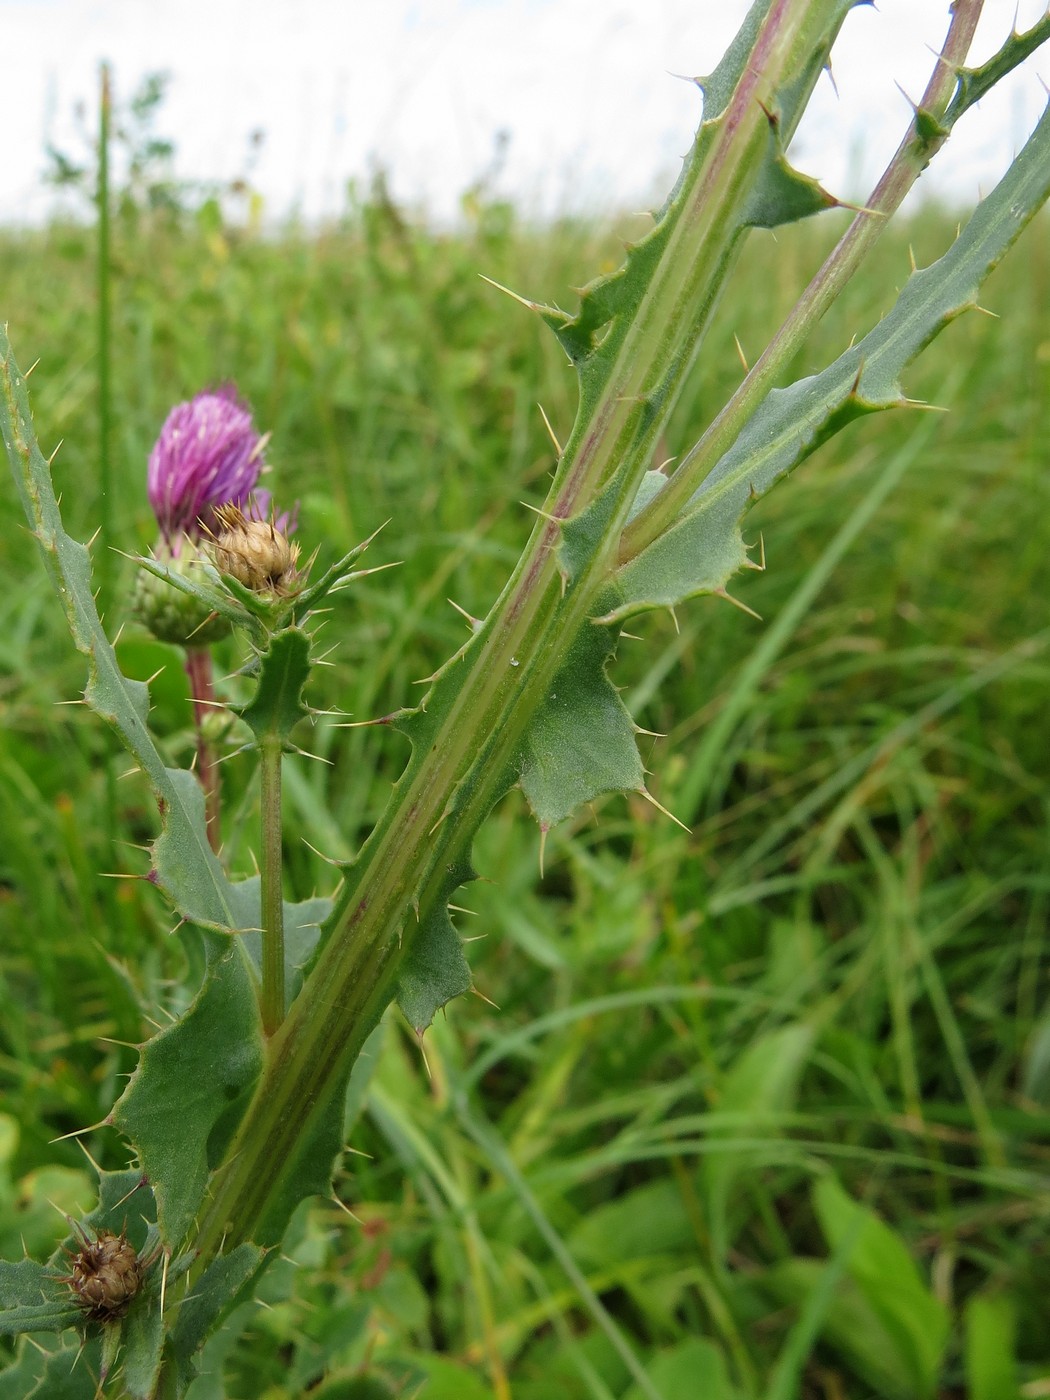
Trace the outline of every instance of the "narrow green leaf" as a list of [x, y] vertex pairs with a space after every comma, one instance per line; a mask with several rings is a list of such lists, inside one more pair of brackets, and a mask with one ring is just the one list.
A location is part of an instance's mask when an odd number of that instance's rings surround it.
[[814, 1186], [813, 1201], [821, 1228], [832, 1250], [848, 1234], [856, 1231], [856, 1240], [848, 1258], [847, 1270], [884, 1330], [896, 1360], [898, 1370], [909, 1375], [914, 1397], [931, 1396], [935, 1391], [951, 1325], [947, 1310], [925, 1284], [904, 1242], [875, 1213], [852, 1200], [834, 1178], [828, 1176]]
[[1022, 1400], [1016, 1354], [1017, 1326], [1016, 1310], [1011, 1296], [1001, 1293], [980, 1293], [970, 1299], [965, 1309], [965, 1368], [967, 1383], [967, 1400]]
[[[648, 1362], [647, 1369], [653, 1387], [663, 1400], [736, 1400], [740, 1393], [730, 1382], [724, 1356], [717, 1346], [705, 1339], [689, 1338], [666, 1350], [659, 1352]], [[644, 1400], [644, 1392], [635, 1384], [626, 1393], [623, 1400]]]
[[954, 124], [962, 114], [977, 102], [1004, 77], [1034, 52], [1050, 38], [1050, 15], [1046, 15], [1023, 34], [1012, 33], [996, 54], [984, 64], [976, 68], [964, 68], [959, 72], [957, 89], [945, 115], [946, 124]]
[[624, 601], [606, 615], [618, 620], [644, 608], [675, 605], [687, 598], [718, 591], [747, 559], [738, 524], [751, 504], [831, 436], [856, 417], [905, 404], [898, 375], [949, 322], [975, 304], [979, 286], [1050, 193], [1050, 115], [1048, 111], [1000, 184], [979, 206], [949, 251], [937, 262], [912, 274], [889, 314], [866, 337], [818, 375], [769, 394], [734, 445], [716, 465], [671, 528], [616, 573]]
[[728, 1070], [719, 1092], [717, 1107], [719, 1119], [730, 1120], [710, 1133], [711, 1139], [766, 1135], [771, 1143], [767, 1148], [745, 1148], [711, 1152], [703, 1160], [700, 1171], [714, 1251], [721, 1259], [729, 1249], [733, 1233], [728, 1214], [733, 1191], [742, 1173], [783, 1157], [784, 1149], [777, 1144], [782, 1117], [794, 1107], [800, 1076], [812, 1049], [814, 1034], [809, 1026], [795, 1024], [776, 1029], [751, 1044]]
[[[839, 1281], [833, 1296], [826, 1303], [820, 1323], [820, 1336], [842, 1356], [846, 1362], [877, 1396], [892, 1400], [919, 1400], [922, 1393], [916, 1389], [913, 1369], [900, 1352], [878, 1313], [853, 1280], [848, 1277]], [[827, 1278], [827, 1265], [821, 1261], [798, 1257], [784, 1261], [766, 1273], [764, 1283], [780, 1302], [797, 1306], [804, 1314], [811, 1309]]]
[[136, 1298], [123, 1324], [121, 1333], [122, 1377], [124, 1388], [133, 1400], [152, 1400], [161, 1364], [165, 1330], [161, 1309], [159, 1284], [143, 1290], [143, 1296]]
[[149, 1041], [141, 1051], [139, 1064], [109, 1119], [131, 1141], [155, 1194], [162, 1237], [168, 1248], [177, 1248], [190, 1226], [204, 1194], [211, 1157], [222, 1149], [261, 1069], [263, 1042], [255, 985], [239, 942], [211, 939], [208, 972], [196, 999], [181, 1020]]
[[223, 617], [232, 624], [248, 629], [253, 637], [260, 638], [264, 635], [255, 618], [216, 581], [219, 576], [210, 566], [202, 564], [200, 580], [178, 572], [162, 561], [145, 556], [137, 556], [134, 561], [140, 568], [201, 603], [211, 611]]

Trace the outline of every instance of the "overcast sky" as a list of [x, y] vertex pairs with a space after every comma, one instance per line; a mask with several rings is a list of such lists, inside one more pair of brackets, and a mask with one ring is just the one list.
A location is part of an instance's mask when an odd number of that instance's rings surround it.
[[[251, 132], [266, 133], [250, 175], [274, 219], [295, 211], [310, 219], [336, 214], [344, 207], [346, 181], [385, 167], [396, 198], [444, 220], [454, 215], [462, 191], [491, 168], [501, 132], [508, 138], [495, 188], [536, 213], [644, 208], [665, 194], [696, 125], [700, 107], [696, 89], [670, 75], [705, 73], [716, 63], [747, 7], [746, 0], [0, 0], [0, 79], [7, 131], [0, 177], [0, 222], [36, 222], [54, 199], [41, 183], [45, 140], [79, 155], [74, 113], [84, 103], [93, 124], [101, 59], [112, 64], [118, 98], [128, 96], [147, 72], [168, 71], [172, 79], [157, 130], [177, 144], [177, 172], [188, 179], [229, 179], [245, 171]], [[860, 7], [848, 17], [833, 59], [837, 93], [825, 77], [792, 151], [796, 161], [841, 196], [863, 198], [899, 139], [909, 114], [903, 94], [919, 97], [947, 23], [949, 0], [879, 0], [879, 8]], [[996, 180], [1039, 116], [1050, 80], [1050, 46], [963, 120], [934, 170], [937, 190], [969, 205]], [[1045, 13], [1045, 0], [987, 0], [973, 58], [985, 59], [1001, 44], [1016, 16], [1022, 30]]]

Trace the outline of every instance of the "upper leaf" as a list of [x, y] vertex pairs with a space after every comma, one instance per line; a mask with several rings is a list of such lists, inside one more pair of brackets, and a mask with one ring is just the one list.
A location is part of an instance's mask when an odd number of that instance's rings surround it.
[[907, 404], [898, 381], [902, 371], [947, 324], [975, 303], [979, 286], [1050, 193], [1050, 117], [1047, 113], [998, 187], [984, 200], [947, 253], [935, 263], [912, 274], [888, 315], [865, 337], [820, 374], [771, 393], [668, 530], [616, 572], [623, 601], [607, 615], [618, 619], [649, 607], [673, 605], [691, 596], [718, 591], [747, 559], [738, 525], [750, 504], [847, 423], [866, 414]]

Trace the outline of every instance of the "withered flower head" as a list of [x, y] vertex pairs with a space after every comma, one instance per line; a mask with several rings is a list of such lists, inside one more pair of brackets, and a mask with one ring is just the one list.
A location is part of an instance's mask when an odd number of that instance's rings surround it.
[[295, 567], [300, 553], [298, 544], [290, 542], [280, 526], [286, 526], [287, 517], [263, 519], [248, 518], [237, 504], [229, 503], [218, 507], [215, 512], [217, 526], [209, 548], [215, 565], [220, 572], [231, 576], [248, 589], [260, 593], [267, 592], [286, 597], [294, 595], [302, 583]]
[[128, 1240], [123, 1230], [119, 1236], [108, 1230], [100, 1230], [93, 1239], [81, 1231], [82, 1247], [72, 1258], [71, 1272], [61, 1279], [68, 1285], [90, 1320], [103, 1323], [123, 1317], [142, 1283], [143, 1267], [135, 1248]]

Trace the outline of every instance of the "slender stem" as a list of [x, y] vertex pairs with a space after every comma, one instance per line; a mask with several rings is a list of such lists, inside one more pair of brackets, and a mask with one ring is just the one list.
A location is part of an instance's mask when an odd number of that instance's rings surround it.
[[111, 104], [111, 82], [109, 65], [103, 62], [100, 70], [99, 129], [96, 197], [98, 225], [97, 262], [98, 322], [98, 374], [100, 537], [96, 566], [99, 583], [100, 611], [104, 617], [110, 599], [111, 551], [115, 537], [113, 527], [114, 501], [111, 458], [111, 311], [110, 244], [109, 153]]
[[870, 197], [827, 258], [770, 343], [694, 448], [685, 456], [664, 490], [632, 521], [623, 534], [619, 554], [620, 564], [634, 558], [668, 528], [702, 481], [735, 440], [806, 337], [828, 309], [882, 233], [889, 219], [950, 132], [940, 124], [957, 84], [958, 70], [967, 55], [985, 0], [956, 0], [949, 29], [932, 75], [904, 139]]
[[282, 747], [279, 737], [267, 737], [260, 742], [261, 768], [261, 860], [262, 964], [261, 1016], [265, 1033], [271, 1036], [284, 1018], [285, 986], [282, 868], [281, 783]]
[[211, 652], [207, 649], [191, 647], [186, 649], [185, 668], [189, 681], [197, 743], [196, 773], [204, 793], [207, 837], [212, 850], [218, 853], [221, 845], [221, 785], [213, 748], [204, 728], [205, 721], [214, 704]]

